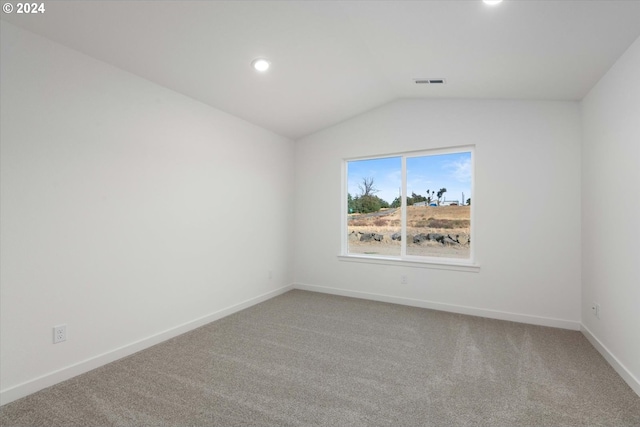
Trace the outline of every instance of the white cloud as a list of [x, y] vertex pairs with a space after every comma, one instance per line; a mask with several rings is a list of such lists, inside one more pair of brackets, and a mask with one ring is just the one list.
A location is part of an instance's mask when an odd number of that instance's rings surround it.
[[449, 172], [450, 176], [459, 182], [464, 183], [469, 183], [471, 180], [471, 158], [465, 158], [446, 164], [445, 167]]

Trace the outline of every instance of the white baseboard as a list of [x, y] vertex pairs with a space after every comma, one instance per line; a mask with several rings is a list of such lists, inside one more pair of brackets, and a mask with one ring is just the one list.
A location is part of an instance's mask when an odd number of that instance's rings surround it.
[[127, 356], [207, 324], [277, 296], [293, 289], [293, 285], [288, 285], [250, 299], [183, 324], [121, 347], [74, 364], [0, 391], [0, 405], [4, 405], [38, 391]]
[[323, 293], [391, 303], [437, 310], [456, 313], [502, 320], [573, 330], [580, 331], [581, 322], [568, 320], [543, 317], [514, 313], [464, 306], [440, 303], [423, 300], [364, 292], [347, 290], [336, 288], [304, 284], [294, 284], [293, 287], [297, 289]]
[[613, 354], [585, 325], [581, 324], [581, 331], [587, 339], [605, 359], [622, 378], [632, 389], [640, 397], [640, 380], [633, 375]]

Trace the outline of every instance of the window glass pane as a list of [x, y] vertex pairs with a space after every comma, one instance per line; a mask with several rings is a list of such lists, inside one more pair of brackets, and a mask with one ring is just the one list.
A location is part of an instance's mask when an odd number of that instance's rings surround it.
[[347, 200], [348, 218], [347, 222], [348, 242], [348, 253], [395, 256], [400, 256], [401, 250], [399, 237], [401, 232], [400, 198], [401, 184], [401, 168], [402, 162], [400, 157], [385, 158], [353, 161], [347, 162]]
[[455, 258], [470, 258], [471, 182], [471, 152], [413, 157], [408, 157], [406, 163], [407, 185], [407, 255]]

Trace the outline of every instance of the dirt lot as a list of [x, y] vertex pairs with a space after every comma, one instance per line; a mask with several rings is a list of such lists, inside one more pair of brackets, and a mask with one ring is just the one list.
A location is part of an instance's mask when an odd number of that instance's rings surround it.
[[[470, 250], [469, 240], [470, 230], [470, 206], [415, 207], [410, 205], [407, 209], [407, 255], [461, 258], [469, 258]], [[401, 232], [401, 209], [390, 209], [381, 211], [375, 215], [349, 215], [348, 230], [349, 235], [348, 244], [350, 253], [390, 255], [400, 255], [400, 241], [391, 239], [393, 234]], [[445, 236], [444, 243], [432, 240], [426, 240], [414, 244], [414, 235], [435, 233]], [[381, 241], [361, 241], [361, 236], [368, 233], [383, 235]]]

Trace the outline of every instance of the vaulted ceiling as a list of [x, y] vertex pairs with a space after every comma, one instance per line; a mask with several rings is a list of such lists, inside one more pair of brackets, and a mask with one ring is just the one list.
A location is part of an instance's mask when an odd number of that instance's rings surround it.
[[[58, 42], [277, 133], [295, 139], [399, 98], [464, 98], [580, 100], [640, 34], [640, 1], [590, 0], [527, 1], [509, 0], [491, 8], [479, 0], [443, 1], [55, 1], [45, 2], [46, 13], [37, 15], [3, 14], [2, 19]], [[255, 57], [267, 57], [273, 65], [267, 73], [258, 73], [249, 66]], [[444, 78], [445, 85], [415, 84], [415, 78]]]

